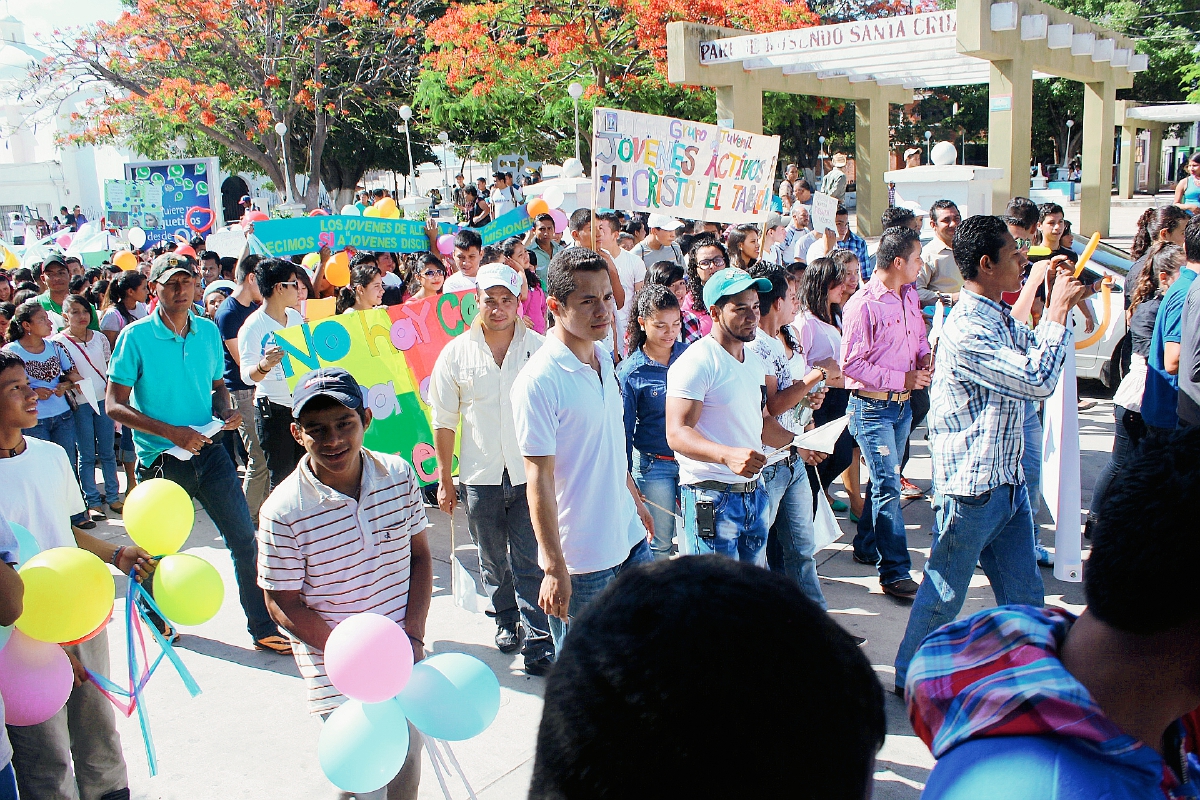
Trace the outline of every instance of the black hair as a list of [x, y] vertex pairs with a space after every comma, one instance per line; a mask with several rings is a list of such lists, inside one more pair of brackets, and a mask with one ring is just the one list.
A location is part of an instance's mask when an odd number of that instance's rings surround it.
[[610, 212], [597, 212], [594, 216], [596, 224], [603, 222], [607, 222], [614, 234], [614, 236], [622, 231], [622, 225], [617, 214]]
[[503, 253], [500, 247], [492, 245], [482, 247], [481, 252], [480, 265], [503, 262]]
[[500, 244], [500, 250], [504, 257], [511, 258], [514, 254], [518, 246], [524, 247], [524, 241], [522, 236], [512, 236], [503, 240]]
[[1194, 600], [1194, 565], [1200, 557], [1200, 537], [1197, 533], [1192, 497], [1200, 472], [1200, 428], [1190, 427], [1161, 436], [1148, 437], [1121, 469], [1098, 508], [1084, 577], [1088, 609], [1098, 619], [1120, 630], [1143, 635], [1159, 633], [1186, 625], [1194, 625], [1200, 611]]
[[729, 266], [733, 266], [748, 271], [753, 262], [746, 262], [741, 251], [741, 246], [752, 232], [758, 234], [758, 226], [751, 224], [739, 224], [732, 227], [729, 232], [726, 241], [730, 262]]
[[206, 260], [215, 260], [220, 264], [221, 256], [216, 251], [210, 250], [202, 250], [198, 256], [198, 261], [202, 262]]
[[847, 208], [839, 202], [834, 216], [848, 216], [849, 213]]
[[1129, 314], [1133, 312], [1139, 304], [1158, 294], [1160, 287], [1159, 273], [1163, 272], [1174, 278], [1185, 261], [1183, 249], [1176, 244], [1159, 240], [1147, 251], [1145, 264], [1133, 289], [1130, 301]]
[[19, 367], [25, 372], [25, 365], [23, 359], [14, 352], [6, 350], [0, 350], [0, 374], [12, 368]]
[[680, 308], [678, 299], [670, 289], [659, 284], [651, 283], [645, 283], [635, 298], [630, 320], [628, 336], [628, 352], [633, 353], [644, 345], [647, 339], [647, 333], [640, 322], [640, 318], [650, 318], [656, 311]]
[[23, 267], [18, 267], [10, 272], [10, 278], [14, 285], [22, 282], [33, 281], [34, 279], [33, 271], [29, 268]]
[[729, 262], [728, 251], [716, 236], [710, 233], [705, 233], [694, 236], [687, 251], [686, 271], [689, 291], [692, 297], [693, 313], [708, 315], [708, 310], [703, 301], [703, 285], [698, 270], [698, 250], [705, 247], [714, 247], [718, 248], [727, 266]]
[[478, 232], [471, 229], [465, 228], [458, 231], [454, 238], [454, 248], [464, 250], [475, 248], [482, 250], [483, 245], [482, 238]]
[[477, 200], [479, 199], [479, 194], [477, 188], [473, 185], [469, 184], [463, 187], [463, 192], [464, 196], [473, 197]]
[[902, 207], [894, 206], [885, 210], [881, 216], [882, 229], [900, 226], [907, 226], [916, 216], [910, 209]]
[[978, 277], [981, 259], [986, 255], [994, 262], [999, 261], [1001, 249], [1005, 242], [1005, 237], [1009, 236], [1006, 224], [1001, 218], [989, 215], [977, 215], [964, 220], [958, 227], [953, 238], [953, 252], [954, 258], [964, 281], [973, 281]]
[[920, 245], [920, 233], [906, 226], [899, 226], [884, 230], [879, 242], [876, 255], [876, 262], [877, 268], [889, 269], [893, 267], [896, 258], [907, 259], [911, 254], [913, 244]]
[[1030, 198], [1017, 196], [1011, 199], [1006, 207], [1005, 214], [1007, 223], [1027, 230], [1037, 225], [1041, 216], [1038, 207]]
[[69, 284], [69, 292], [75, 294], [85, 291], [89, 287], [89, 282], [85, 275], [76, 275], [71, 278]]
[[748, 271], [751, 276], [757, 278], [765, 278], [771, 282], [771, 288], [766, 291], [758, 290], [760, 308], [763, 314], [769, 313], [775, 301], [785, 297], [788, 289], [789, 273], [785, 268], [771, 264], [759, 262], [752, 266]]
[[584, 208], [580, 208], [572, 212], [569, 218], [569, 229], [573, 232], [579, 231], [590, 224], [592, 215], [590, 209]]
[[1147, 252], [1163, 231], [1169, 232], [1175, 229], [1178, 224], [1186, 224], [1190, 216], [1180, 207], [1173, 205], [1167, 205], [1160, 207], [1150, 207], [1140, 217], [1137, 224], [1137, 229], [1130, 248], [1130, 255], [1134, 260], [1138, 260]]
[[814, 188], [806, 178], [801, 178], [799, 181], [793, 184], [793, 189], [804, 189], [811, 193], [815, 192]]
[[544, 223], [549, 222], [551, 225], [555, 225], [554, 217], [547, 213], [538, 214], [535, 218], [535, 223]]
[[1064, 214], [1063, 208], [1058, 204], [1051, 202], [1041, 204], [1038, 208], [1039, 214], [1038, 222], [1039, 226], [1048, 216], [1055, 214]]
[[652, 265], [647, 271], [646, 283], [652, 283], [670, 288], [675, 282], [686, 279], [686, 273], [683, 267], [672, 261], [660, 261]]
[[1195, 151], [1190, 155], [1189, 161], [1193, 163], [1200, 163], [1200, 151]]
[[17, 342], [24, 334], [23, 323], [28, 322], [40, 311], [44, 311], [43, 307], [37, 299], [27, 299], [19, 303], [9, 321], [6, 337], [7, 342]]
[[373, 252], [363, 251], [358, 251], [350, 258], [349, 263], [350, 269], [366, 264], [377, 265], [377, 258]]
[[74, 303], [79, 305], [86, 309], [90, 317], [94, 317], [95, 311], [92, 304], [86, 295], [78, 293], [72, 293], [65, 298], [62, 305], [65, 312], [66, 303]]
[[237, 284], [242, 284], [250, 274], [254, 274], [257, 263], [263, 257], [257, 254], [247, 254], [237, 263], [235, 276]]
[[13, 295], [12, 301], [15, 305], [19, 306], [27, 300], [38, 297], [40, 293], [40, 289], [36, 285], [32, 288], [27, 288], [23, 283], [22, 287], [17, 287], [17, 291]]
[[576, 274], [583, 272], [607, 272], [607, 265], [603, 258], [591, 250], [580, 247], [573, 247], [562, 250], [553, 257], [548, 265], [547, 286], [547, 294], [561, 303], [566, 303], [569, 296], [577, 289]]
[[259, 289], [264, 298], [272, 297], [278, 284], [286, 282], [294, 278], [298, 267], [292, 262], [277, 258], [264, 258], [258, 262], [255, 268], [255, 275]]
[[[883, 744], [886, 728], [882, 689], [868, 660], [849, 635], [785, 576], [714, 554], [652, 563], [625, 570], [572, 622], [572, 638], [548, 677], [529, 800], [577, 800], [605, 798], [771, 798], [795, 795], [833, 800], [858, 800], [867, 795], [874, 756]], [[712, 692], [714, 676], [743, 674], [749, 663], [759, 675], [788, 675], [786, 682], [751, 681], [741, 692]], [[713, 759], [720, 742], [747, 743], [734, 758]], [[650, 752], [670, 769], [647, 769], [645, 757]]]
[[15, 313], [16, 307], [12, 302], [0, 302], [0, 316], [3, 316], [6, 320], [11, 318], [14, 313]]
[[845, 280], [845, 266], [829, 256], [815, 259], [804, 272], [801, 280], [800, 295], [802, 306], [816, 318], [832, 326], [839, 326], [840, 308], [835, 304], [831, 307], [828, 301], [829, 292]]
[[1200, 263], [1200, 216], [1193, 216], [1189, 221], [1185, 229], [1184, 240], [1185, 238], [1185, 253], [1188, 262], [1195, 263]]
[[93, 282], [99, 279], [104, 275], [104, 271], [98, 267], [90, 267], [85, 270], [84, 276], [91, 282]]
[[125, 306], [124, 301], [129, 292], [137, 290], [146, 282], [146, 277], [136, 270], [124, 271], [118, 275], [110, 282], [106, 294], [108, 306], [115, 307], [126, 323], [130, 323], [136, 320]]
[[645, 222], [640, 219], [635, 217], [628, 222], [625, 227], [625, 232], [635, 235], [639, 232], [645, 232], [648, 230]]
[[411, 267], [411, 273], [406, 281], [407, 287], [409, 294], [414, 294], [420, 290], [421, 273], [427, 268], [432, 268], [441, 271], [444, 277], [447, 271], [444, 264], [437, 256], [430, 252], [425, 252], [417, 263]]
[[937, 212], [940, 210], [946, 210], [951, 209], [959, 211], [957, 204], [950, 200], [946, 199], [939, 199], [932, 204], [929, 214], [931, 225], [937, 223]]
[[383, 274], [374, 263], [363, 263], [350, 269], [351, 276], [348, 285], [339, 288], [335, 306], [336, 313], [340, 314], [354, 307], [357, 298], [355, 288], [368, 286], [377, 277]]

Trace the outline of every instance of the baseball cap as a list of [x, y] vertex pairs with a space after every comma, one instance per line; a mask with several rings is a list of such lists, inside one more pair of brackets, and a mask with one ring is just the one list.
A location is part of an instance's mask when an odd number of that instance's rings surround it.
[[647, 228], [656, 228], [669, 231], [675, 231], [684, 224], [677, 219], [666, 215], [658, 214], [650, 214], [647, 223]]
[[765, 278], [755, 278], [743, 269], [728, 267], [713, 274], [704, 285], [703, 292], [703, 300], [706, 307], [710, 307], [717, 303], [721, 298], [737, 294], [752, 287], [761, 292], [769, 291], [772, 286], [771, 281]]
[[227, 297], [238, 288], [235, 283], [231, 281], [223, 279], [215, 280], [205, 288], [204, 297], [214, 292], [221, 292]]
[[906, 160], [915, 154], [920, 154], [921, 152], [920, 148], [912, 147], [905, 150], [903, 154], [903, 159]]
[[149, 279], [151, 283], [165, 284], [171, 276], [177, 273], [184, 273], [195, 276], [191, 260], [185, 255], [181, 255], [176, 252], [167, 252], [157, 257], [153, 260]]
[[358, 410], [364, 406], [362, 391], [356, 379], [346, 369], [339, 367], [325, 367], [310, 372], [302, 376], [296, 384], [293, 395], [293, 418], [298, 420], [305, 405], [316, 397], [328, 397], [353, 410]]
[[786, 227], [788, 223], [786, 218], [779, 214], [772, 214], [767, 220], [764, 229], [766, 231], [781, 227]]
[[507, 289], [515, 296], [519, 297], [521, 288], [521, 279], [519, 274], [513, 269], [502, 263], [491, 263], [479, 268], [476, 277], [477, 287], [481, 292], [493, 287], [501, 286]]
[[43, 273], [52, 265], [58, 265], [66, 268], [66, 264], [61, 255], [53, 254], [48, 256], [39, 264], [35, 264], [32, 269], [33, 274], [35, 278], [40, 278]]

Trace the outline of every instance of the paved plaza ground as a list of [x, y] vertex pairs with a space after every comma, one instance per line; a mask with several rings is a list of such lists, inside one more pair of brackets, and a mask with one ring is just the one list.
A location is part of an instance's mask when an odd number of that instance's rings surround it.
[[[306, 713], [303, 684], [292, 659], [253, 651], [236, 593], [230, 558], [207, 516], [201, 512], [185, 550], [213, 562], [226, 581], [226, 598], [219, 616], [203, 626], [184, 629], [177, 648], [204, 692], [193, 700], [169, 667], [162, 668], [147, 687], [147, 702], [159, 763], [159, 775], [150, 778], [136, 719], [119, 718], [134, 799], [140, 800], [202, 797], [307, 800], [327, 800], [335, 795], [315, 760], [319, 722]], [[524, 800], [530, 781], [545, 680], [524, 676], [519, 655], [503, 656], [491, 643], [495, 628], [483, 613], [469, 613], [454, 605], [449, 586], [450, 524], [445, 514], [429, 510], [435, 565], [434, 595], [426, 639], [431, 653], [464, 652], [485, 660], [501, 679], [502, 705], [493, 726], [476, 739], [453, 746], [479, 800]], [[873, 569], [853, 562], [849, 548], [855, 526], [841, 513], [842, 538], [819, 554], [819, 571], [831, 614], [849, 631], [868, 638], [865, 650], [885, 686], [893, 684], [893, 663], [910, 607], [882, 594]], [[889, 692], [886, 697], [889, 736], [877, 762], [875, 797], [885, 800], [916, 799], [934, 761], [923, 743], [913, 734], [901, 700]], [[1107, 459], [1112, 443], [1112, 406], [1100, 384], [1082, 382], [1080, 395], [1102, 398], [1080, 415], [1084, 509], [1088, 507], [1093, 480]], [[915, 572], [921, 569], [929, 553], [932, 512], [927, 498], [906, 502], [905, 515]], [[1078, 612], [1084, 603], [1081, 585], [1059, 583], [1045, 568], [1046, 601]], [[930, 464], [923, 429], [918, 429], [907, 474], [923, 488], [929, 486]], [[965, 611], [991, 606], [993, 599], [982, 571], [977, 571]], [[125, 669], [123, 625], [109, 624], [114, 675]], [[458, 513], [455, 523], [460, 556], [473, 570], [478, 563], [465, 535], [465, 519]], [[432, 799], [443, 796], [427, 756], [420, 797]], [[129, 543], [119, 518], [92, 531], [115, 543]], [[1042, 543], [1053, 547], [1053, 527], [1044, 511], [1039, 519]], [[466, 788], [451, 781], [451, 796], [466, 799]], [[649, 754], [613, 754], [617, 757], [647, 757], [647, 768], [656, 768]], [[122, 599], [113, 617], [121, 619]]]

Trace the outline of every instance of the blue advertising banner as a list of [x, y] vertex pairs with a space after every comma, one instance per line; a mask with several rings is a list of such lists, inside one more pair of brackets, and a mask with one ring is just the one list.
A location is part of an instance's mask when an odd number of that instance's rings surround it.
[[[379, 252], [408, 253], [430, 250], [424, 221], [343, 215], [319, 215], [315, 216], [271, 220], [253, 223], [252, 235], [267, 254], [278, 257], [316, 252], [323, 246], [337, 252], [349, 247], [359, 250]], [[478, 230], [485, 246], [496, 244], [510, 236], [523, 234], [533, 226], [523, 206], [509, 212]], [[439, 223], [439, 235], [458, 232], [460, 227], [447, 223]]]
[[[148, 246], [173, 239], [178, 235], [188, 238], [214, 231], [220, 226], [219, 207], [214, 198], [219, 187], [217, 171], [218, 163], [217, 158], [204, 158], [130, 163], [125, 165], [126, 180], [140, 184], [148, 182], [157, 188], [161, 195], [161, 214], [144, 214], [141, 226], [145, 231]], [[110, 223], [124, 228], [117, 219], [110, 219]]]

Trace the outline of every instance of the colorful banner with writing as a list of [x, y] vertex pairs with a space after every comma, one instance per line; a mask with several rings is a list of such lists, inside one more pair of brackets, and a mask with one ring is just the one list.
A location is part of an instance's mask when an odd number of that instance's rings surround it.
[[761, 223], [771, 211], [769, 202], [779, 148], [780, 138], [672, 118], [598, 107], [594, 111], [593, 144], [593, 196], [596, 207], [638, 212], [661, 213], [681, 218], [730, 223]]
[[275, 332], [276, 343], [286, 351], [281, 365], [292, 389], [301, 376], [319, 367], [338, 366], [347, 369], [358, 381], [374, 417], [363, 442], [369, 449], [400, 455], [410, 462], [423, 485], [437, 481], [435, 453], [427, 399], [429, 378], [435, 362], [443, 347], [453, 338], [463, 333], [479, 313], [474, 292], [443, 294], [418, 302], [338, 315]]
[[[336, 252], [352, 246], [356, 250], [399, 253], [422, 252], [430, 249], [424, 221], [341, 215], [318, 215], [318, 216], [277, 219], [254, 223], [253, 235], [267, 254], [277, 257], [316, 252], [323, 246]], [[523, 234], [533, 226], [524, 206], [503, 215], [478, 230], [485, 246], [496, 244], [510, 236]], [[438, 225], [440, 234], [458, 232], [459, 226], [443, 222]]]
[[[189, 239], [199, 231], [206, 232], [219, 226], [219, 203], [215, 203], [213, 194], [218, 186], [217, 174], [218, 162], [216, 158], [201, 158], [129, 163], [125, 165], [125, 179], [135, 187], [139, 183], [149, 182], [158, 188], [152, 197], [144, 191], [129, 205], [142, 207], [139, 213], [143, 214], [140, 226], [145, 231], [148, 245], [174, 240], [177, 235]], [[109, 222], [116, 224], [116, 218], [110, 217]]]

